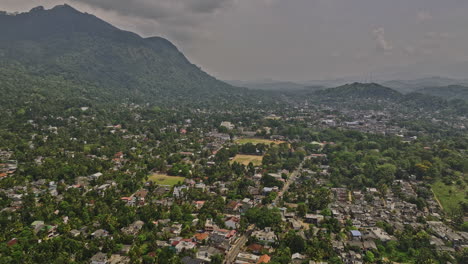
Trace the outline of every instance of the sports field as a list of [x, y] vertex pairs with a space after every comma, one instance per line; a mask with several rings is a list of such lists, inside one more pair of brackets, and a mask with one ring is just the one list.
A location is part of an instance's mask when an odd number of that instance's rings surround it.
[[258, 144], [263, 144], [270, 145], [271, 143], [278, 144], [285, 143], [285, 141], [279, 141], [257, 138], [243, 138], [235, 140], [235, 143], [243, 145], [241, 144], [244, 144], [251, 143], [255, 145]]
[[183, 177], [174, 176], [170, 176], [163, 174], [154, 174], [150, 176], [149, 176], [148, 180], [160, 185], [168, 185], [172, 186], [184, 181], [186, 179]]
[[247, 166], [251, 161], [253, 165], [256, 166], [262, 165], [263, 156], [253, 155], [245, 155], [239, 154], [234, 157], [234, 158], [231, 162], [231, 163], [236, 162]]

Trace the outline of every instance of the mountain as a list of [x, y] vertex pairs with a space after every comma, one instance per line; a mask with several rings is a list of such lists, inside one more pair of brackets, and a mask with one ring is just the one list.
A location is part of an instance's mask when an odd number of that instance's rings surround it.
[[158, 37], [143, 38], [136, 34], [121, 30], [92, 15], [80, 12], [68, 5], [62, 5], [47, 10], [42, 7], [33, 8], [30, 12], [12, 15], [0, 12], [0, 64], [4, 78], [15, 79], [11, 74], [19, 72], [30, 79], [38, 78], [45, 79], [60, 79], [82, 90], [78, 95], [105, 100], [109, 99], [167, 103], [190, 98], [189, 102], [195, 103], [216, 98], [232, 99], [243, 95], [247, 89], [235, 88], [212, 77], [193, 64], [168, 40]]
[[419, 93], [440, 97], [449, 100], [457, 99], [468, 100], [468, 87], [464, 86], [456, 85], [449, 85], [451, 86], [439, 87], [430, 87], [417, 90], [418, 94]]
[[351, 83], [353, 84], [348, 84], [334, 88], [324, 89], [326, 90], [320, 90], [316, 92], [317, 95], [322, 97], [343, 98], [347, 98], [352, 99], [361, 98], [390, 99], [395, 100], [401, 98], [402, 94], [390, 88], [374, 83]]
[[249, 81], [232, 80], [228, 81], [224, 81], [234, 86], [260, 90], [273, 90], [277, 91], [294, 90], [298, 90], [305, 89], [306, 85], [301, 84], [293, 82], [285, 81], [265, 80], [253, 81]]

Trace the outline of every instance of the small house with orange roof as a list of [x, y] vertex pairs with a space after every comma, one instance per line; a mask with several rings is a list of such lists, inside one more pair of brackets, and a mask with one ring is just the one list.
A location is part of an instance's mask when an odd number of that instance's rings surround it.
[[260, 256], [260, 257], [257, 262], [257, 264], [264, 263], [269, 263], [271, 259], [271, 257], [270, 256], [265, 254], [265, 255]]

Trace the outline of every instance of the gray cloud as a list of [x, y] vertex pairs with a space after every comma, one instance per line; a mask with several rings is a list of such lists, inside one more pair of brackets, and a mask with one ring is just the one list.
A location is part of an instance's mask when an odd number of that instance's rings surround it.
[[232, 2], [231, 0], [187, 0], [181, 2], [185, 2], [186, 8], [187, 6], [190, 11], [193, 11], [203, 13], [211, 13], [219, 9], [224, 7]]
[[376, 28], [373, 32], [377, 45], [377, 49], [378, 51], [389, 52], [393, 50], [393, 48], [391, 44], [386, 40], [385, 36], [385, 32], [383, 27]]
[[427, 21], [432, 20], [433, 17], [432, 14], [427, 11], [419, 11], [417, 14], [417, 19], [419, 22], [423, 22]]

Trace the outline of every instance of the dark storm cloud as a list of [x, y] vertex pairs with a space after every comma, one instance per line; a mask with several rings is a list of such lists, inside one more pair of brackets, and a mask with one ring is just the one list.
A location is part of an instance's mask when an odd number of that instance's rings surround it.
[[206, 35], [203, 28], [199, 27], [200, 23], [208, 20], [213, 17], [216, 12], [231, 5], [235, 0], [70, 0], [71, 3], [78, 3], [87, 5], [91, 7], [113, 12], [126, 17], [138, 19], [141, 24], [147, 23], [153, 24], [153, 28], [158, 29], [158, 33], [166, 36], [180, 43], [185, 42], [189, 42], [195, 37]]
[[[234, 0], [71, 0], [74, 2], [84, 3], [92, 6], [116, 12], [124, 15], [157, 20], [158, 21], [177, 16], [179, 18], [190, 17], [194, 18], [200, 15], [204, 15], [211, 14], [233, 1]], [[189, 19], [184, 19], [185, 21], [189, 21]]]

